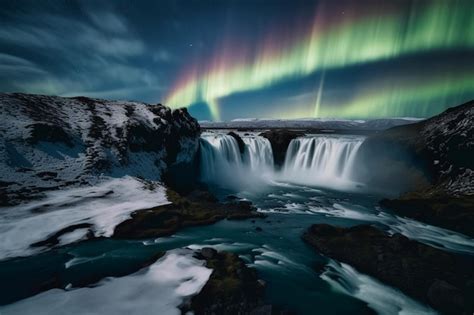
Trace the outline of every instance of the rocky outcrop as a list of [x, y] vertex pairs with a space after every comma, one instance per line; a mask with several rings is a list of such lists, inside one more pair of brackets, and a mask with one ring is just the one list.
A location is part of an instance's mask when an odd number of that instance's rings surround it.
[[273, 305], [268, 305], [264, 304], [264, 300], [265, 282], [259, 279], [255, 269], [247, 267], [244, 261], [235, 254], [228, 252], [219, 252], [212, 248], [204, 248], [196, 254], [196, 258], [207, 261], [205, 266], [213, 270], [209, 279], [201, 291], [181, 307], [183, 314], [192, 309], [194, 314], [201, 315], [224, 314], [236, 315], [240, 314], [263, 315], [276, 315], [291, 314], [290, 312], [281, 310]]
[[256, 212], [256, 208], [248, 201], [234, 200], [222, 203], [206, 190], [195, 190], [186, 196], [182, 196], [168, 188], [167, 193], [168, 200], [172, 203], [166, 205], [160, 206], [150, 209], [145, 209], [132, 213], [131, 218], [123, 222], [116, 226], [113, 236], [115, 238], [135, 239], [167, 236], [171, 235], [181, 228], [193, 226], [212, 224], [223, 219], [235, 220], [259, 217], [263, 217], [261, 213]]
[[373, 170], [374, 166], [373, 162], [384, 163], [385, 167], [390, 167], [390, 162], [395, 163], [404, 174], [409, 170], [417, 172], [424, 177], [427, 185], [423, 187], [417, 186], [409, 188], [425, 188], [429, 194], [446, 194], [452, 196], [474, 195], [474, 100], [462, 105], [451, 108], [440, 114], [429, 119], [413, 124], [388, 129], [366, 139], [361, 148], [361, 159], [366, 160], [368, 167]]
[[[173, 165], [192, 162], [198, 149], [200, 128], [196, 120], [189, 115], [186, 109], [172, 110], [160, 104], [152, 105], [143, 103], [122, 101], [112, 101], [82, 97], [71, 98], [13, 93], [0, 95], [0, 181], [10, 183], [1, 187], [2, 204], [15, 203], [22, 199], [38, 195], [43, 191], [94, 181], [97, 175], [123, 176], [128, 175], [154, 180], [160, 180], [163, 172]], [[46, 173], [56, 176], [41, 176]]]
[[440, 114], [429, 119], [413, 124], [392, 128], [367, 138], [361, 146], [358, 165], [363, 165], [359, 171], [363, 181], [374, 187], [392, 186], [406, 192], [400, 198], [383, 200], [382, 204], [400, 214], [416, 218], [423, 221], [459, 231], [466, 234], [474, 235], [472, 227], [474, 223], [474, 209], [473, 205], [474, 189], [474, 100], [462, 105], [451, 108]]
[[433, 196], [415, 192], [413, 193], [408, 193], [397, 199], [384, 199], [380, 201], [381, 205], [392, 210], [400, 215], [414, 218], [414, 219], [462, 233], [474, 238], [474, 196], [457, 196], [453, 197], [446, 195], [435, 195]]
[[213, 314], [249, 314], [251, 310], [263, 304], [264, 287], [262, 282], [258, 279], [256, 270], [246, 266], [243, 260], [239, 258], [236, 254], [225, 252], [218, 252], [211, 248], [204, 248], [197, 254], [197, 258], [202, 259], [206, 261], [206, 267], [214, 269], [208, 281], [201, 291], [195, 296], [191, 300], [188, 306], [196, 315]]
[[243, 154], [245, 152], [245, 148], [246, 146], [244, 142], [240, 136], [236, 133], [232, 131], [227, 134], [230, 136], [231, 136], [237, 141], [239, 148], [240, 153]]
[[286, 153], [288, 148], [291, 141], [292, 140], [298, 137], [304, 136], [304, 133], [300, 131], [296, 131], [284, 129], [276, 130], [272, 130], [266, 131], [260, 134], [260, 136], [267, 138], [270, 142], [272, 148], [274, 160], [275, 165], [279, 166], [283, 165], [285, 158]]
[[360, 271], [376, 278], [387, 284], [398, 288], [407, 294], [428, 304], [445, 314], [471, 314], [474, 309], [471, 297], [474, 292], [474, 259], [446, 252], [404, 237], [400, 234], [388, 235], [369, 225], [363, 225], [347, 228], [341, 228], [323, 224], [318, 224], [310, 227], [302, 238], [322, 254], [351, 265]]

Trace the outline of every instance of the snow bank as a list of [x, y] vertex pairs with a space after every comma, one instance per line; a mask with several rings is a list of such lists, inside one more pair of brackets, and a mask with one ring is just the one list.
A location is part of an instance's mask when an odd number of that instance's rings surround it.
[[107, 278], [101, 281], [97, 286], [70, 290], [53, 289], [29, 298], [4, 307], [0, 307], [1, 315], [18, 314], [33, 314], [37, 315], [62, 314], [74, 315], [79, 314], [110, 314], [123, 315], [137, 314], [178, 315], [182, 313], [178, 308], [185, 298], [197, 294], [203, 287], [213, 271], [203, 266], [204, 261], [195, 259], [191, 250], [178, 249], [169, 252], [154, 264], [131, 275], [119, 278]]
[[[111, 236], [115, 226], [129, 218], [131, 213], [135, 211], [169, 203], [166, 197], [164, 188], [157, 184], [146, 183], [132, 177], [127, 176], [122, 178], [105, 178], [94, 186], [53, 191], [48, 193], [44, 199], [34, 200], [29, 203], [2, 209], [0, 216], [0, 259], [16, 256], [32, 254], [35, 250], [29, 246], [36, 242], [41, 241], [60, 230], [73, 225], [84, 223], [91, 223], [90, 231], [96, 236]], [[62, 245], [76, 241], [84, 237], [87, 231], [82, 228], [70, 232], [61, 236], [60, 243]]]

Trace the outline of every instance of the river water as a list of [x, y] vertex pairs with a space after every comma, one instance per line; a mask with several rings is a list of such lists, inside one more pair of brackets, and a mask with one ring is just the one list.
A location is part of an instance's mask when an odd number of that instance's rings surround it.
[[[259, 275], [266, 283], [266, 302], [304, 314], [370, 314], [374, 312], [381, 314], [435, 314], [433, 310], [409, 298], [400, 292], [358, 272], [350, 266], [333, 261], [317, 253], [301, 240], [301, 236], [311, 224], [322, 223], [349, 226], [365, 223], [374, 224], [390, 233], [402, 233], [408, 237], [446, 250], [470, 255], [474, 254], [474, 241], [463, 235], [408, 219], [398, 217], [377, 205], [381, 195], [355, 179], [356, 157], [364, 138], [359, 136], [312, 135], [294, 140], [290, 145], [284, 165], [278, 170], [273, 164], [273, 156], [269, 141], [254, 134], [242, 135], [245, 145], [243, 155], [233, 137], [219, 133], [207, 133], [201, 137], [201, 177], [220, 198], [232, 195], [252, 201], [260, 211], [267, 214], [267, 218], [241, 221], [221, 221], [213, 225], [185, 229], [170, 237], [136, 241], [102, 239], [72, 244], [29, 257], [0, 261], [0, 276], [4, 280], [0, 287], [2, 293], [0, 303], [21, 306], [17, 308], [6, 306], [3, 310], [5, 314], [17, 314], [41, 303], [31, 298], [17, 302], [34, 283], [39, 284], [47, 280], [50, 273], [60, 270], [61, 276], [60, 283], [77, 286], [83, 278], [112, 269], [117, 273], [126, 276], [133, 267], [150, 258], [158, 251], [174, 250], [186, 247], [196, 249], [206, 246], [237, 253], [248, 265], [257, 269]], [[147, 302], [137, 299], [142, 304]]]

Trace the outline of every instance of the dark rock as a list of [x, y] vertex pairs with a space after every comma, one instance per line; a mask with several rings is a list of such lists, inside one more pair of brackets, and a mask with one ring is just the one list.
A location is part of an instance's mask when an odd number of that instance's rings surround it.
[[267, 138], [270, 142], [273, 151], [274, 161], [275, 165], [279, 166], [283, 165], [286, 153], [290, 143], [294, 138], [300, 137], [305, 135], [303, 132], [284, 129], [280, 129], [278, 130], [272, 130], [266, 131], [260, 134], [260, 136]]
[[455, 310], [463, 310], [466, 304], [465, 297], [462, 291], [448, 283], [442, 280], [436, 279], [430, 287], [428, 291], [428, 299], [431, 305], [433, 305], [437, 309], [447, 314], [451, 313]]
[[264, 231], [263, 230], [261, 227], [257, 227], [256, 226], [255, 231], [260, 232]]
[[40, 172], [36, 173], [36, 177], [37, 176], [41, 178], [53, 178], [57, 177], [58, 174], [56, 172], [44, 171], [45, 172]]
[[255, 309], [250, 312], [250, 315], [272, 315], [273, 313], [273, 309], [272, 305], [264, 305]]
[[239, 199], [237, 196], [233, 195], [228, 195], [230, 196], [226, 196], [226, 200], [229, 201], [234, 201]]
[[[449, 314], [472, 314], [473, 308], [469, 294], [469, 283], [474, 280], [474, 258], [459, 255], [443, 251], [407, 238], [399, 234], [389, 236], [374, 227], [367, 225], [363, 225], [347, 228], [341, 228], [323, 224], [318, 224], [310, 227], [302, 238], [318, 251], [327, 256], [351, 265], [361, 272], [372, 276], [387, 284], [398, 288], [407, 294], [428, 304], [439, 311]], [[441, 292], [446, 292], [445, 298], [438, 303], [432, 299], [438, 296]]]
[[[196, 295], [192, 297], [190, 305], [186, 306], [197, 315], [208, 314], [248, 314], [254, 309], [263, 305], [263, 300], [264, 288], [259, 284], [256, 270], [245, 265], [244, 261], [235, 254], [226, 252], [219, 252], [209, 258], [205, 258], [207, 267], [214, 269], [208, 281], [200, 292]], [[189, 309], [181, 309], [184, 314]]]
[[360, 181], [365, 182], [370, 186], [404, 192], [399, 198], [382, 200], [381, 205], [391, 209], [398, 214], [457, 231], [474, 237], [474, 167], [474, 100], [458, 106], [453, 107], [434, 117], [413, 124], [395, 127], [368, 137], [361, 146], [358, 156], [359, 173]]
[[208, 247], [206, 247], [201, 249], [200, 254], [201, 254], [203, 258], [207, 259], [211, 259], [215, 257], [217, 255], [217, 251], [215, 249]]
[[243, 154], [245, 151], [246, 146], [244, 142], [241, 137], [237, 134], [234, 132], [232, 131], [227, 134], [230, 136], [231, 136], [237, 141], [240, 153]]
[[[258, 217], [262, 216], [250, 203], [241, 201], [229, 203], [223, 203], [219, 202], [208, 192], [193, 192], [186, 196], [182, 196], [174, 191], [167, 189], [167, 196], [171, 203], [169, 204], [149, 209], [140, 210], [131, 214], [131, 218], [117, 225], [114, 231], [113, 238], [120, 238], [137, 239], [165, 236], [171, 235], [181, 228], [193, 226], [212, 224], [222, 219], [237, 220]], [[198, 196], [206, 196], [204, 199]]]
[[394, 211], [400, 215], [408, 217], [434, 225], [439, 226], [459, 232], [474, 238], [474, 196], [439, 196], [427, 196], [424, 194], [410, 193], [412, 194], [406, 194], [397, 199], [384, 199], [380, 201], [381, 205]]
[[64, 129], [57, 125], [50, 124], [46, 123], [36, 123], [28, 126], [26, 128], [30, 129], [30, 135], [27, 141], [31, 144], [36, 144], [41, 141], [50, 142], [59, 142], [71, 147], [73, 146], [73, 142], [70, 136], [66, 133]]

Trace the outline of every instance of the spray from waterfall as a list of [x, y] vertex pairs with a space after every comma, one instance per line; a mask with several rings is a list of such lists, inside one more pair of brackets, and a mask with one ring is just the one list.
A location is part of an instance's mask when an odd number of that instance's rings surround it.
[[292, 140], [289, 146], [280, 178], [285, 181], [310, 185], [346, 189], [352, 187], [359, 185], [353, 181], [355, 166], [354, 164], [357, 153], [362, 143], [364, 138], [360, 137], [346, 136], [329, 136], [325, 135], [299, 138]]

